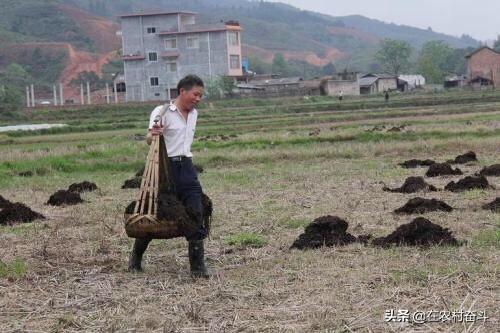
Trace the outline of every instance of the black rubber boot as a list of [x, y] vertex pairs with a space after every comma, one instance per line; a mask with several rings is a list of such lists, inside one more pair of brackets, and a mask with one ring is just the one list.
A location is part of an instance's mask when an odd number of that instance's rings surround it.
[[141, 265], [143, 255], [146, 250], [151, 239], [136, 239], [131, 253], [129, 259], [129, 268], [128, 268], [130, 272], [141, 272], [143, 271]]
[[210, 278], [204, 261], [204, 245], [203, 240], [188, 240], [189, 245], [188, 250], [190, 265], [191, 274], [193, 277]]

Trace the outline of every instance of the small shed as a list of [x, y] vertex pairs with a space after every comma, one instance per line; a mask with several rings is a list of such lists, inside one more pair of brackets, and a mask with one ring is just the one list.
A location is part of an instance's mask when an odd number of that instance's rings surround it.
[[467, 79], [465, 75], [450, 75], [445, 78], [444, 84], [444, 88], [459, 88], [463, 87], [467, 85]]

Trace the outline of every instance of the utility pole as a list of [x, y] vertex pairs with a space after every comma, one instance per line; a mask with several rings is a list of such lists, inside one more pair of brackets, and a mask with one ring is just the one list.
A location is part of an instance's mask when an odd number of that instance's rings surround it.
[[35, 101], [34, 86], [35, 85], [31, 84], [31, 101], [32, 107], [35, 107]]
[[110, 104], [110, 96], [109, 85], [110, 84], [106, 83], [106, 98], [107, 104]]
[[62, 83], [59, 83], [59, 91], [60, 105], [63, 106], [64, 104], [64, 98], [63, 87]]
[[118, 100], [117, 89], [117, 85], [118, 84], [114, 83], [114, 94], [115, 104], [118, 104]]
[[54, 106], [57, 106], [58, 105], [57, 98], [57, 91], [55, 83], [53, 86], [53, 100]]
[[87, 81], [86, 85], [87, 89], [87, 104], [90, 105], [91, 103], [90, 87], [90, 83]]
[[80, 88], [80, 97], [81, 105], [84, 105], [84, 90], [83, 83], [81, 83]]
[[31, 107], [30, 96], [30, 90], [29, 86], [26, 86], [26, 104], [28, 108]]

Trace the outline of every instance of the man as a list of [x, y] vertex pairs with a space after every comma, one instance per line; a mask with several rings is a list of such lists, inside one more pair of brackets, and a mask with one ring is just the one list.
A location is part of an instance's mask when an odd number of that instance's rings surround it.
[[343, 99], [343, 92], [341, 89], [338, 94], [338, 99], [340, 103]]
[[[151, 114], [147, 142], [150, 146], [154, 136], [163, 134], [169, 159], [171, 174], [176, 190], [177, 197], [187, 209], [191, 209], [196, 217], [196, 231], [186, 236], [188, 243], [188, 250], [191, 274], [196, 277], [209, 277], [204, 260], [204, 250], [203, 239], [208, 235], [203, 223], [202, 189], [192, 162], [191, 146], [194, 136], [197, 118], [197, 111], [195, 107], [200, 101], [204, 92], [204, 85], [202, 80], [194, 75], [189, 75], [180, 80], [177, 87], [179, 95], [171, 104], [156, 107]], [[151, 239], [136, 239], [129, 261], [129, 271], [142, 271], [141, 263], [143, 255]]]

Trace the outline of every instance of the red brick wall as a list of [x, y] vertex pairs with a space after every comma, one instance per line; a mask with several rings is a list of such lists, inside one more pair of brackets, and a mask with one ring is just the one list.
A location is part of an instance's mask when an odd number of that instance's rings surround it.
[[490, 49], [484, 48], [471, 56], [468, 60], [468, 75], [469, 79], [473, 79], [474, 77], [479, 76], [490, 79], [494, 81], [495, 87], [500, 87], [500, 54]]

